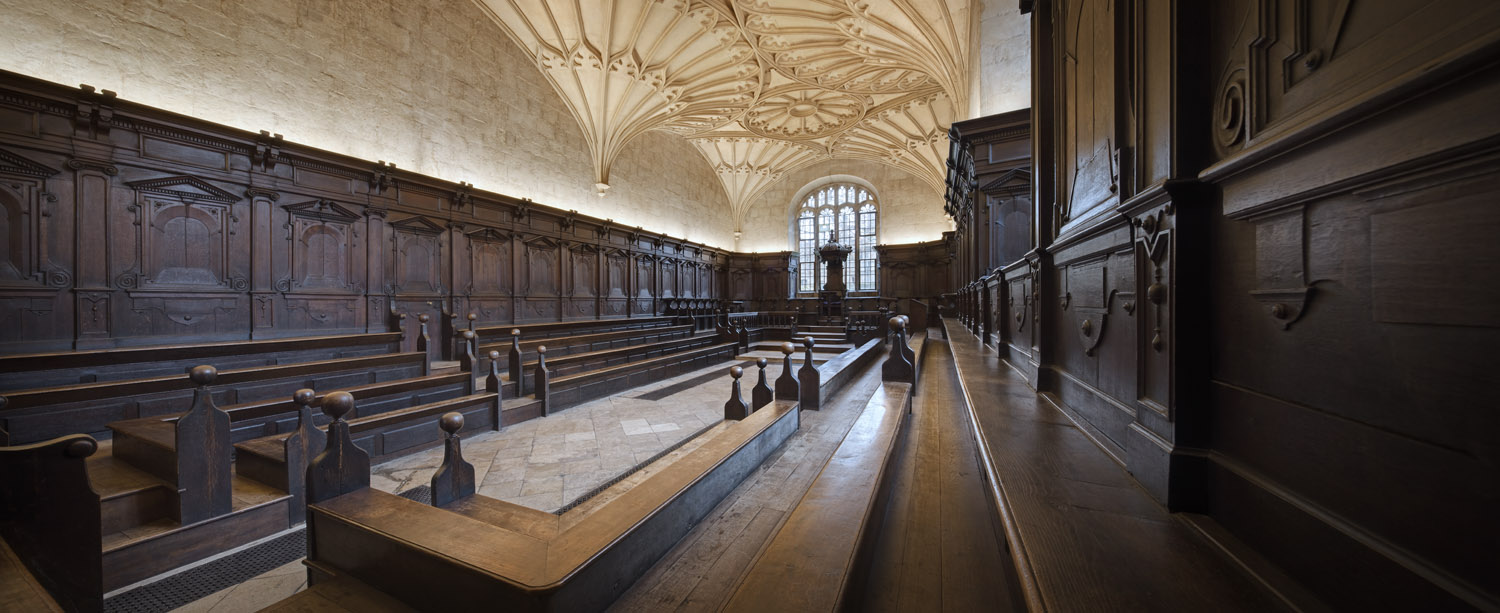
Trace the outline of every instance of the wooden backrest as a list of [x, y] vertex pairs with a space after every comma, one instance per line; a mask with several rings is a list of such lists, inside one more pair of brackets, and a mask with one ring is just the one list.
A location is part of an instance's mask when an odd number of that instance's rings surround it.
[[394, 352], [399, 350], [401, 332], [380, 333], [207, 343], [22, 354], [0, 356], [0, 390], [13, 390], [180, 374], [197, 365], [211, 363], [222, 369], [279, 364]]

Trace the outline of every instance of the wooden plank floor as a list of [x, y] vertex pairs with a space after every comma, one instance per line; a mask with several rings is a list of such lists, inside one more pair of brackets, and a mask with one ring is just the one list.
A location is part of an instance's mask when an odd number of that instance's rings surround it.
[[1034, 610], [1131, 611], [1286, 611], [1285, 604], [1252, 579], [1185, 522], [1173, 516], [1132, 479], [1128, 472], [1088, 438], [1061, 410], [1027, 386], [1023, 379], [969, 331], [951, 322], [947, 327], [952, 354], [980, 433], [981, 443], [994, 468], [1004, 525], [1029, 603]]
[[800, 430], [763, 464], [759, 472], [746, 479], [697, 526], [612, 605], [612, 611], [698, 611], [719, 609], [727, 599], [746, 568], [779, 528], [853, 424], [880, 383], [879, 361], [875, 362], [821, 410], [802, 412]]
[[920, 390], [914, 398], [907, 443], [900, 451], [885, 521], [874, 549], [867, 588], [860, 609], [870, 611], [1001, 611], [1024, 610], [1024, 603], [1009, 578], [1013, 576], [996, 513], [987, 498], [967, 408], [947, 342], [928, 337]]

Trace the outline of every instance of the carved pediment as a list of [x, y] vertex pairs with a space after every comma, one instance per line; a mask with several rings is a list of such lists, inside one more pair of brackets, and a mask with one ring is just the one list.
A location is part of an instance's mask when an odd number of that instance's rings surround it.
[[508, 242], [512, 236], [509, 232], [502, 232], [492, 228], [484, 227], [468, 232], [466, 235], [470, 240], [486, 242]]
[[390, 226], [394, 229], [401, 231], [436, 235], [444, 232], [444, 227], [433, 221], [422, 216], [414, 216], [399, 220], [391, 223]]
[[332, 221], [353, 222], [360, 219], [360, 215], [354, 212], [348, 208], [330, 200], [319, 199], [295, 204], [284, 205], [283, 208], [289, 212], [292, 216], [321, 221]]
[[1029, 189], [1031, 185], [1031, 173], [1029, 168], [1015, 168], [980, 187], [981, 192], [989, 193]]
[[559, 243], [545, 236], [538, 236], [525, 240], [524, 244], [529, 248], [541, 250], [551, 250], [559, 248]]
[[9, 173], [42, 178], [48, 178], [59, 171], [0, 148], [0, 173]]
[[229, 204], [240, 201], [241, 197], [213, 185], [202, 179], [196, 177], [183, 175], [127, 182], [128, 186], [137, 191], [175, 197], [184, 200], [205, 200]]

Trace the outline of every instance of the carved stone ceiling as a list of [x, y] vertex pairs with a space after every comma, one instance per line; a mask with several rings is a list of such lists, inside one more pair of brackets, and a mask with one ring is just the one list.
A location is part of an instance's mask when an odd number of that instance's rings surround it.
[[647, 130], [669, 130], [690, 140], [714, 167], [731, 202], [737, 225], [754, 198], [789, 170], [830, 158], [860, 158], [892, 165], [922, 178], [939, 194], [943, 189], [947, 129], [966, 105], [971, 0], [475, 0], [530, 55], [576, 117], [590, 148], [600, 196], [608, 189], [610, 165], [628, 141]]

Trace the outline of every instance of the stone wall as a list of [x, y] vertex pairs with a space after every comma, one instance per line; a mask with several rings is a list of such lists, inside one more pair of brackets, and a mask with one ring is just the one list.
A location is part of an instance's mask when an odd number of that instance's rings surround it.
[[878, 192], [880, 212], [877, 234], [879, 244], [904, 244], [939, 239], [944, 231], [952, 229], [950, 221], [942, 210], [943, 198], [918, 177], [900, 169], [874, 162], [862, 160], [828, 160], [786, 173], [781, 180], [764, 191], [747, 210], [737, 250], [764, 252], [791, 250], [790, 227], [792, 200], [804, 186], [832, 175], [850, 175], [868, 181]]
[[609, 196], [595, 196], [590, 159], [577, 124], [534, 65], [484, 13], [469, 0], [433, 0], [429, 2], [276, 0], [221, 2], [89, 0], [43, 3], [26, 0], [0, 0], [6, 36], [0, 37], [0, 68], [69, 85], [86, 83], [134, 101], [252, 131], [268, 130], [294, 141], [451, 180], [472, 182], [475, 186], [716, 246], [733, 247], [727, 200], [707, 162], [689, 144], [670, 134], [649, 134], [632, 142], [614, 165]]
[[968, 119], [1031, 107], [1030, 71], [1030, 15], [1021, 14], [1015, 0], [983, 0], [983, 6], [971, 37], [971, 64], [974, 68], [970, 81]]

